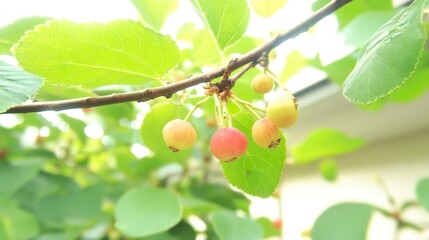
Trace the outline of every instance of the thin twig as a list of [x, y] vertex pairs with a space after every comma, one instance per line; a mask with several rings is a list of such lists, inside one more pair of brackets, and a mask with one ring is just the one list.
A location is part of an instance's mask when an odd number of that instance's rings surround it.
[[230, 79], [232, 86], [234, 86], [236, 81], [241, 77], [248, 71], [252, 68], [256, 66], [256, 62], [254, 61], [250, 63], [251, 64], [246, 65], [246, 67], [241, 70]]
[[[121, 93], [105, 96], [90, 97], [56, 101], [40, 102], [27, 103], [13, 107], [3, 113], [23, 113], [49, 111], [58, 111], [77, 108], [88, 108], [133, 101], [142, 102], [157, 98], [163, 96], [167, 97], [179, 91], [198, 84], [208, 82], [223, 75], [225, 71], [226, 67], [221, 67], [210, 72], [194, 76], [182, 81], [159, 87], [151, 88], [144, 90], [125, 93]], [[353, 0], [334, 0], [329, 3], [300, 24], [295, 27], [260, 46], [254, 49], [232, 62], [228, 66], [228, 70], [232, 72], [251, 62], [257, 61], [260, 56], [265, 52], [267, 53], [287, 40], [295, 37], [301, 33], [306, 31], [315, 24], [325, 17], [331, 14], [340, 8]]]

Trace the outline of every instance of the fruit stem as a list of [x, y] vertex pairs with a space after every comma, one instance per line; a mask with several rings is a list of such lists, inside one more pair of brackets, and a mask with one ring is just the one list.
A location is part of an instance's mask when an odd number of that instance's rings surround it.
[[253, 109], [257, 110], [263, 113], [267, 112], [265, 110], [254, 105], [249, 102], [244, 100], [240, 98], [234, 94], [231, 94], [231, 98], [238, 102], [239, 103], [247, 107], [249, 107]]
[[279, 78], [270, 70], [267, 68], [264, 69], [265, 72], [270, 74], [273, 78], [275, 83], [283, 90], [285, 91], [287, 95], [293, 96], [289, 91], [284, 85], [284, 84], [280, 82]]
[[219, 95], [215, 94], [214, 93], [215, 107], [215, 113], [218, 124], [220, 128], [229, 127], [233, 126], [232, 125], [232, 123], [230, 115], [227, 110], [226, 103], [221, 100]]
[[185, 118], [184, 121], [189, 121], [189, 119], [196, 110], [198, 108], [204, 103], [209, 100], [209, 96], [208, 96], [203, 99], [199, 101], [194, 105], [193, 109], [189, 112], [188, 113]]

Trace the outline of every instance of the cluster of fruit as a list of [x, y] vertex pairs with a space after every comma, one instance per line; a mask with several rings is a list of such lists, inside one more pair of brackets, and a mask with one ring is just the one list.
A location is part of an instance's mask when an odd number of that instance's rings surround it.
[[[281, 136], [278, 128], [287, 128], [294, 124], [298, 116], [296, 99], [290, 94], [276, 97], [269, 101], [266, 110], [266, 117], [262, 118], [258, 116], [258, 120], [253, 124], [252, 131], [252, 136], [253, 140], [258, 146], [266, 148], [275, 148], [280, 142]], [[224, 124], [219, 124], [220, 128], [215, 132], [211, 138], [210, 145], [210, 150], [213, 155], [220, 160], [227, 162], [232, 161], [240, 157], [246, 152], [248, 143], [245, 135], [237, 129], [230, 126], [224, 126]], [[176, 119], [167, 123], [163, 129], [163, 137], [166, 144], [174, 152], [189, 148], [194, 144], [197, 138], [196, 132], [192, 125], [188, 121], [180, 119]], [[267, 74], [259, 74], [252, 80], [252, 87], [256, 93], [264, 94], [272, 90], [274, 84], [271, 76]]]

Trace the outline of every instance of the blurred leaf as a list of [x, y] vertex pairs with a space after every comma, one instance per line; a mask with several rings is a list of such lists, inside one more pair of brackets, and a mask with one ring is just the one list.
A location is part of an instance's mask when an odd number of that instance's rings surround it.
[[164, 102], [166, 103], [160, 103], [152, 107], [150, 112], [146, 116], [143, 121], [140, 132], [145, 146], [152, 150], [157, 158], [163, 159], [165, 161], [180, 161], [188, 159], [192, 153], [192, 149], [182, 150], [178, 152], [172, 152], [164, 142], [163, 137], [162, 129], [166, 123], [177, 118], [184, 119], [187, 114], [189, 110], [185, 106]]
[[305, 65], [307, 61], [306, 59], [299, 50], [295, 49], [287, 55], [285, 64], [282, 71], [281, 72], [279, 78], [281, 82], [285, 82], [290, 79], [289, 78], [293, 76], [301, 70]]
[[208, 201], [190, 196], [181, 196], [180, 201], [182, 206], [184, 210], [184, 215], [199, 214], [207, 214], [213, 211], [213, 210], [222, 208], [222, 207], [218, 205]]
[[215, 210], [212, 215], [212, 223], [215, 231], [221, 240], [235, 240], [239, 239], [254, 240], [258, 240], [262, 239], [263, 235], [263, 231], [260, 225], [248, 218], [241, 218], [234, 214], [233, 212], [224, 210]]
[[226, 48], [225, 53], [226, 55], [239, 54], [244, 54], [255, 48], [263, 43], [263, 40], [258, 38], [247, 36], [243, 36], [236, 42], [232, 45]]
[[37, 235], [39, 231], [37, 220], [30, 214], [18, 208], [17, 204], [9, 201], [0, 200], [0, 239], [5, 240], [22, 240], [31, 239]]
[[348, 24], [344, 27], [340, 33], [345, 37], [345, 43], [355, 46], [356, 48], [360, 48], [364, 47], [373, 34], [374, 35], [380, 27], [386, 23], [398, 12], [394, 10], [390, 10], [388, 11], [371, 11], [365, 12], [355, 18]]
[[41, 167], [41, 161], [34, 161], [30, 159], [23, 161], [15, 161], [11, 163], [5, 162], [4, 161], [0, 162], [0, 199], [9, 197], [13, 194], [20, 188], [37, 175], [37, 174]]
[[197, 26], [192, 22], [188, 22], [183, 24], [182, 24], [178, 30], [176, 36], [177, 40], [179, 40], [193, 43], [193, 38], [196, 33], [198, 30]]
[[295, 163], [307, 163], [319, 159], [326, 157], [331, 157], [336, 156], [342, 154], [351, 152], [360, 148], [365, 144], [364, 140], [359, 138], [352, 138], [339, 131], [330, 129], [317, 129], [309, 134], [305, 140], [301, 143], [296, 145], [292, 148], [292, 153]]
[[429, 67], [424, 69], [418, 70], [411, 76], [409, 80], [404, 83], [401, 87], [396, 90], [391, 94], [390, 94], [388, 98], [393, 101], [402, 102], [406, 102], [414, 100], [423, 95], [429, 88], [429, 83], [428, 79], [429, 73]]
[[0, 28], [0, 54], [11, 54], [10, 50], [13, 44], [15, 44], [24, 34], [28, 30], [33, 29], [36, 25], [41, 24], [45, 22], [51, 18], [48, 17], [33, 16], [21, 18], [17, 20], [10, 24]]
[[117, 20], [106, 23], [75, 23], [65, 20], [54, 20], [42, 25], [38, 26], [37, 31], [30, 31], [13, 48], [15, 55], [24, 69], [41, 76], [51, 83], [66, 85], [82, 85], [86, 87], [93, 87], [111, 84], [139, 84], [156, 79], [160, 80], [162, 76], [178, 63], [179, 57], [179, 51], [175, 42], [169, 37], [160, 34], [136, 22], [129, 20]]
[[429, 212], [429, 178], [424, 178], [419, 181], [417, 185], [416, 190], [417, 199], [420, 205], [428, 212]]
[[272, 15], [286, 4], [287, 0], [250, 0], [250, 2], [252, 6], [256, 13], [265, 18], [272, 16]]
[[101, 214], [101, 206], [103, 193], [99, 187], [92, 187], [83, 190], [65, 195], [49, 195], [40, 200], [35, 207], [35, 213], [39, 220], [46, 226], [50, 228], [58, 228], [73, 227], [86, 226], [96, 220]]
[[179, 202], [178, 196], [170, 190], [153, 187], [142, 187], [140, 188], [129, 191], [120, 198], [115, 209], [116, 227], [125, 234], [132, 237], [142, 237], [165, 231], [171, 228], [179, 222], [182, 216], [182, 211]]
[[317, 218], [315, 223], [311, 232], [311, 236], [313, 240], [365, 240], [367, 235], [368, 226], [372, 215], [373, 209], [370, 205], [358, 203], [341, 203], [331, 207], [326, 210]]
[[[336, 15], [339, 25], [340, 29], [347, 25], [351, 21], [361, 14], [368, 11], [373, 10], [388, 10], [392, 9], [392, 0], [378, 0], [376, 1], [372, 0], [357, 0], [349, 3], [337, 11], [335, 13], [335, 17]], [[312, 9], [315, 10], [319, 9], [331, 1], [329, 0], [318, 0], [312, 5]]]
[[156, 234], [145, 237], [139, 238], [136, 240], [181, 240], [181, 239], [173, 235], [168, 232], [162, 232], [157, 234]]
[[217, 50], [216, 42], [215, 42], [207, 29], [201, 29], [196, 32], [192, 37], [192, 48], [188, 50], [190, 50], [189, 56], [187, 60], [190, 60], [194, 66], [200, 67], [201, 66], [205, 66], [220, 62], [221, 59]]
[[178, 9], [179, 5], [178, 0], [130, 0], [138, 10], [143, 21], [152, 27], [156, 30], [160, 30], [164, 24], [165, 21], [169, 15]]
[[243, 99], [250, 102], [257, 100], [263, 100], [264, 95], [263, 94], [259, 94], [254, 91], [252, 85], [252, 81], [255, 76], [259, 73], [261, 73], [262, 72], [255, 68], [252, 68], [244, 75], [238, 80], [236, 82], [233, 89], [233, 92], [242, 99]]
[[337, 161], [329, 159], [328, 160], [324, 160], [320, 163], [319, 168], [320, 172], [324, 179], [328, 181], [333, 182], [337, 179], [338, 171]]
[[309, 65], [315, 68], [323, 71], [328, 75], [328, 79], [337, 84], [342, 85], [345, 80], [353, 69], [356, 63], [356, 59], [352, 56], [347, 56], [347, 57], [340, 59], [325, 66], [322, 66], [321, 61], [320, 63], [320, 58], [316, 58], [308, 61]]
[[281, 144], [274, 149], [261, 148], [254, 143], [252, 139], [251, 132], [252, 127], [255, 120], [253, 116], [248, 112], [241, 112], [232, 116], [232, 120], [233, 126], [245, 134], [248, 140], [248, 148], [245, 154], [241, 157], [232, 162], [222, 162], [221, 164], [224, 174], [230, 183], [232, 185], [249, 194], [261, 197], [269, 197], [274, 191], [279, 183], [284, 164], [286, 157], [286, 140], [283, 135], [281, 139]]
[[80, 233], [76, 231], [69, 231], [67, 232], [63, 232], [47, 233], [37, 237], [33, 240], [74, 240], [79, 238]]
[[43, 81], [41, 78], [31, 74], [24, 71], [20, 68], [6, 63], [6, 62], [0, 60], [0, 113], [4, 112], [8, 109], [16, 105], [23, 103], [35, 95], [43, 83]]
[[196, 239], [196, 232], [191, 225], [187, 222], [182, 220], [183, 221], [181, 221], [171, 229], [168, 232], [179, 239], [184, 240]]
[[86, 123], [79, 119], [74, 118], [70, 117], [65, 114], [60, 114], [61, 118], [69, 125], [71, 131], [73, 131], [83, 144], [84, 143], [85, 143], [87, 139], [87, 137], [84, 131], [84, 130], [87, 125]]
[[64, 99], [79, 98], [95, 96], [95, 94], [91, 91], [78, 87], [64, 86], [54, 85], [48, 82], [45, 82], [36, 96], [37, 100], [41, 101], [64, 100]]
[[371, 103], [388, 95], [401, 86], [408, 79], [415, 70], [418, 62], [421, 57], [426, 38], [426, 34], [422, 21], [422, 17], [425, 0], [417, 0], [411, 5], [393, 17], [389, 22], [379, 29], [362, 51], [362, 53], [354, 69], [344, 83], [344, 96], [353, 103], [362, 105]]
[[263, 217], [261, 218], [259, 218], [255, 221], [263, 228], [264, 234], [264, 240], [265, 238], [274, 237], [279, 237], [281, 236], [281, 232], [280, 229], [276, 228], [271, 220], [267, 218]]
[[212, 1], [208, 0], [191, 0], [192, 3], [196, 11], [200, 16], [206, 25], [211, 31], [221, 50], [234, 43], [240, 39], [246, 30], [249, 21], [250, 11], [246, 0], [237, 0], [233, 1], [225, 0]]
[[190, 191], [193, 196], [202, 199], [215, 203], [220, 206], [233, 210], [240, 209], [247, 212], [250, 204], [250, 200], [246, 198], [243, 194], [235, 191], [226, 186], [218, 184], [205, 184], [198, 186], [191, 186]]

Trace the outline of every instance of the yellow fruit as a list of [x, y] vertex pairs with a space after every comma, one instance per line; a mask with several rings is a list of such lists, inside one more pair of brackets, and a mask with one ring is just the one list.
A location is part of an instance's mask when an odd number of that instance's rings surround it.
[[278, 127], [282, 128], [286, 128], [292, 126], [296, 121], [298, 117], [298, 112], [296, 100], [292, 95], [288, 95], [284, 96], [280, 96], [273, 99], [269, 101], [266, 111], [266, 116], [272, 123]]
[[165, 142], [170, 149], [174, 152], [189, 148], [195, 143], [197, 137], [196, 132], [192, 125], [188, 122], [180, 119], [176, 119], [169, 122], [164, 126], [163, 131], [163, 137]]
[[255, 76], [252, 81], [252, 85], [253, 89], [256, 93], [263, 94], [267, 93], [272, 90], [273, 86], [273, 81], [272, 77], [266, 74], [259, 74]]
[[252, 131], [252, 137], [254, 141], [258, 146], [266, 148], [275, 148], [280, 142], [280, 136], [279, 129], [270, 121], [266, 118], [264, 118], [257, 121], [253, 124]]

